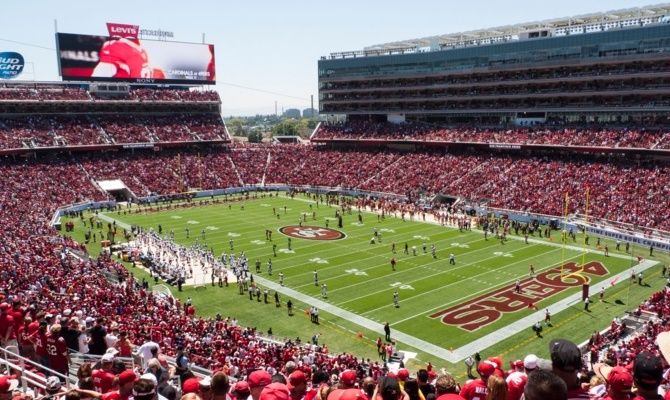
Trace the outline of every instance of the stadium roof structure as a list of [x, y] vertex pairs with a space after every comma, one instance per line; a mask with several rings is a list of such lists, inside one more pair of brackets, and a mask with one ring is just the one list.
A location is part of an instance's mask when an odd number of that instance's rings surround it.
[[573, 16], [490, 28], [470, 31], [446, 34], [392, 42], [369, 46], [360, 51], [338, 52], [330, 54], [330, 58], [347, 58], [354, 57], [412, 53], [482, 45], [523, 39], [522, 35], [529, 32], [546, 30], [551, 32], [550, 36], [560, 36], [636, 26], [642, 26], [653, 23], [670, 22], [670, 3], [660, 4]]

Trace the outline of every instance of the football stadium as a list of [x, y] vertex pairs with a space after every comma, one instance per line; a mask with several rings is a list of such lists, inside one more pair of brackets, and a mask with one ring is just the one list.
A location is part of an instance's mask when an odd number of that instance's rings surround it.
[[352, 50], [324, 48], [318, 61], [318, 119], [306, 137], [275, 136], [256, 144], [235, 138], [222, 116], [226, 98], [214, 88], [217, 78], [215, 44], [170, 40], [171, 32], [142, 30], [136, 25], [107, 22], [107, 33], [85, 34], [55, 31], [59, 81], [16, 80], [27, 63], [18, 51], [0, 52], [0, 218], [5, 228], [0, 246], [0, 399], [234, 400], [418, 400], [655, 399], [670, 397], [670, 88], [670, 5], [661, 4], [389, 42]]

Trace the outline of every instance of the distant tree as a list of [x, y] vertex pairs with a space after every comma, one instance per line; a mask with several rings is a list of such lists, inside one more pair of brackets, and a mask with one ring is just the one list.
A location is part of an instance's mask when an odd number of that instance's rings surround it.
[[294, 119], [287, 119], [282, 121], [276, 125], [272, 128], [272, 132], [273, 136], [294, 136], [299, 135], [300, 131], [300, 122]]
[[244, 127], [245, 123], [242, 119], [238, 118], [233, 118], [225, 122], [230, 132], [235, 136], [244, 136]]
[[259, 130], [251, 130], [248, 134], [247, 138], [250, 143], [259, 143], [262, 141], [263, 137], [262, 132]]

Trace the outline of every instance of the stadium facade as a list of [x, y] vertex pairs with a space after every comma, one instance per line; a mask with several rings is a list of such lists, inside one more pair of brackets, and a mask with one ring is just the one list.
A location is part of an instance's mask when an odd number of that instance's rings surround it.
[[365, 118], [394, 121], [415, 120], [458, 122], [478, 122], [530, 124], [556, 121], [565, 122], [627, 123], [637, 121], [665, 119], [670, 109], [670, 5], [658, 5], [568, 18], [383, 44], [357, 51], [333, 53], [318, 62], [320, 113], [328, 115], [356, 119]]

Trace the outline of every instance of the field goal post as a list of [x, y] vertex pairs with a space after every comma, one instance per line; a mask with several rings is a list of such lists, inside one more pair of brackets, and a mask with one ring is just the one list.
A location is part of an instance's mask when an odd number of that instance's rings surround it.
[[[577, 279], [581, 280], [583, 285], [588, 285], [590, 281], [589, 277], [585, 276], [583, 273], [586, 262], [585, 256], [586, 254], [586, 239], [587, 241], [586, 226], [584, 229], [584, 237], [581, 244], [582, 250], [582, 256], [581, 263], [576, 271], [570, 272], [564, 270], [565, 263], [565, 251], [568, 239], [566, 229], [569, 218], [569, 195], [567, 190], [564, 195], [564, 206], [563, 208], [564, 220], [562, 240], [563, 244], [562, 249], [560, 275], [562, 283], [567, 283], [571, 279]], [[590, 188], [587, 186], [585, 193], [585, 220], [588, 224], [588, 219]], [[586, 289], [586, 293], [588, 293], [588, 289]]]

